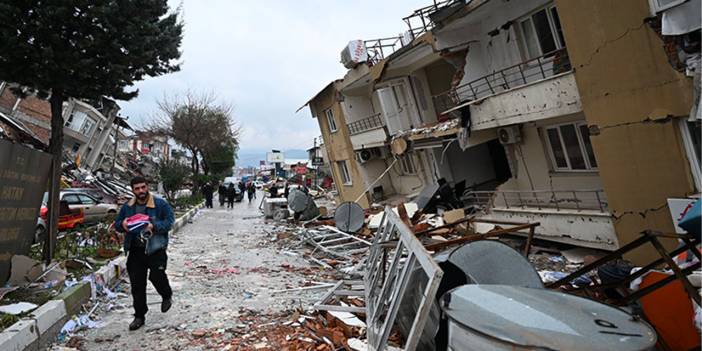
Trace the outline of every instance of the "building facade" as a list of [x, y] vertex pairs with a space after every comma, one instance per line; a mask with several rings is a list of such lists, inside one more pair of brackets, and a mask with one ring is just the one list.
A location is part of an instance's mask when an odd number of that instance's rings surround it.
[[[80, 160], [81, 166], [90, 169], [98, 169], [107, 155], [111, 155], [108, 151], [114, 144], [114, 136], [117, 132], [119, 124], [115, 122], [120, 107], [112, 100], [104, 98], [94, 105], [75, 99], [69, 99], [64, 105], [63, 111], [64, 125], [64, 141], [63, 146], [65, 155], [75, 160]], [[0, 112], [25, 126], [38, 139], [48, 145], [51, 132], [51, 111], [49, 102], [32, 95], [22, 98], [18, 97], [12, 92], [8, 83], [0, 82]]]
[[339, 80], [330, 83], [308, 102], [312, 117], [317, 119], [323, 139], [329, 166], [338, 193], [339, 201], [345, 201], [356, 202], [366, 209], [370, 205], [362, 180], [362, 176], [355, 160], [355, 155], [350, 145], [349, 131], [343, 109], [339, 100], [340, 96], [338, 88]]
[[[699, 22], [667, 39], [665, 26], [679, 30], [680, 25], [672, 25], [644, 0], [578, 2], [543, 0], [504, 1], [474, 0], [467, 3], [450, 2], [425, 8], [404, 19], [411, 28], [400, 37], [364, 41], [361, 58], [348, 54], [359, 42], [353, 40], [342, 54], [342, 61], [350, 70], [336, 85], [336, 95], [349, 135], [337, 139], [333, 149], [344, 150], [345, 160], [355, 159], [359, 180], [372, 201], [412, 198], [428, 185], [445, 181], [454, 187], [467, 207], [478, 209], [483, 217], [514, 222], [540, 222], [536, 235], [545, 239], [612, 251], [636, 238], [640, 231], [648, 229], [670, 232], [674, 229], [666, 199], [699, 195], [699, 112], [699, 84], [693, 85], [695, 67], [699, 67]], [[681, 56], [691, 62], [681, 65]]]

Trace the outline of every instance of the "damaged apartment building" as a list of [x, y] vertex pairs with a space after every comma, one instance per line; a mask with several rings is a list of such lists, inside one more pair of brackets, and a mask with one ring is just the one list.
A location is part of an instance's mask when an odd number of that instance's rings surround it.
[[[97, 102], [93, 103], [72, 99], [64, 104], [63, 112], [64, 126], [63, 130], [64, 136], [63, 148], [65, 157], [80, 164], [81, 167], [92, 170], [96, 170], [106, 165], [110, 166], [118, 147], [118, 141], [127, 138], [125, 132], [132, 129], [123, 117], [118, 116], [119, 106], [112, 100], [104, 98]], [[13, 83], [0, 82], [0, 114], [3, 119], [9, 119], [20, 125], [37, 139], [48, 146], [51, 132], [51, 111], [49, 102], [32, 95], [21, 97], [12, 92]]]
[[[397, 37], [351, 41], [340, 55], [347, 72], [343, 78], [330, 83], [308, 102], [313, 118], [317, 118], [341, 201], [357, 201], [361, 206], [412, 199], [428, 187], [445, 182], [451, 186], [461, 204], [490, 219], [540, 223], [536, 235], [543, 239], [611, 251], [635, 239], [642, 230], [675, 231], [669, 200], [697, 198], [700, 190], [700, 121], [699, 106], [700, 1], [612, 1], [474, 0], [436, 2], [403, 18], [410, 30]], [[650, 254], [641, 249], [632, 259]]]

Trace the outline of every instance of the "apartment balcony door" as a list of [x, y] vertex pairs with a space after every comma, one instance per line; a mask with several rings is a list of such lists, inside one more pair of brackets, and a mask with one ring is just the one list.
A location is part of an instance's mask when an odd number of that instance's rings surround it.
[[417, 109], [413, 95], [409, 89], [409, 85], [407, 79], [401, 79], [390, 82], [386, 85], [376, 91], [386, 123], [390, 135], [394, 135], [400, 131], [411, 129], [412, 122], [417, 115]]

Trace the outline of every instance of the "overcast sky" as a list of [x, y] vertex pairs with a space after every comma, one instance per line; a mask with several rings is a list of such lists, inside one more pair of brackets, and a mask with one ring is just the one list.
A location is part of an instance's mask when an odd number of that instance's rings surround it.
[[183, 7], [185, 34], [182, 46], [182, 64], [180, 72], [146, 80], [136, 85], [141, 94], [132, 101], [120, 103], [123, 115], [130, 117], [130, 122], [138, 126], [157, 112], [156, 101], [166, 95], [181, 94], [189, 89], [196, 92], [213, 92], [222, 100], [235, 106], [235, 117], [244, 130], [241, 142], [242, 149], [254, 150], [306, 148], [312, 146], [312, 139], [320, 134], [316, 120], [311, 118], [309, 110], [295, 111], [332, 80], [343, 77], [346, 71], [339, 61], [339, 53], [350, 39], [371, 39], [396, 35], [408, 29], [402, 19], [418, 8], [431, 4], [433, 0], [356, 0], [272, 0], [250, 1], [215, 0], [184, 0]]

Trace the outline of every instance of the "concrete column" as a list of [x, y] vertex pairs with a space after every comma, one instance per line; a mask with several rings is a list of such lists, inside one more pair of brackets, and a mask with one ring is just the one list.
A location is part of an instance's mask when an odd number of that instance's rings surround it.
[[86, 156], [86, 166], [91, 169], [95, 168], [100, 154], [103, 150], [112, 131], [112, 126], [118, 111], [120, 108], [115, 105], [115, 107], [109, 110], [107, 117], [102, 130], [94, 142], [91, 142], [92, 149], [90, 153]]

